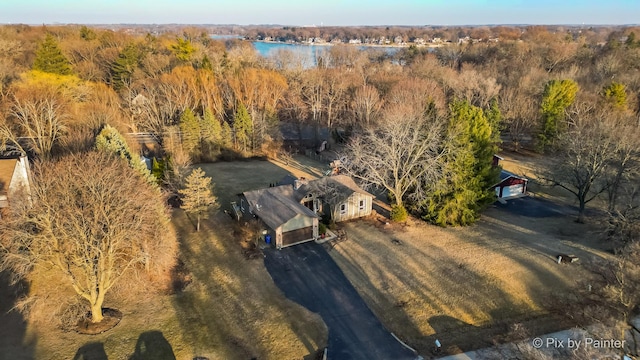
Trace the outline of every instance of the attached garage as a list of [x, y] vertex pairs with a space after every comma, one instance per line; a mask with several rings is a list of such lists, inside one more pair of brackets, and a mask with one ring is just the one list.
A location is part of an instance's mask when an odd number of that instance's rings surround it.
[[267, 230], [275, 241], [275, 247], [281, 248], [317, 239], [318, 235], [319, 218], [315, 213], [306, 207], [292, 200], [293, 196], [293, 187], [284, 185], [282, 186], [272, 187], [243, 193], [240, 200], [240, 209], [245, 216], [254, 216], [262, 220], [269, 229]]

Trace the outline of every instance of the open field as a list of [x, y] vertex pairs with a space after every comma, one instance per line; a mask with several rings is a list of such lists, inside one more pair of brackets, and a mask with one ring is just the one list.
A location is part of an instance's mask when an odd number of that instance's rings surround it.
[[[532, 218], [510, 214], [501, 209], [490, 208], [476, 226], [444, 229], [417, 222], [405, 227], [397, 225], [385, 226], [377, 220], [358, 221], [344, 224], [350, 239], [336, 246], [331, 255], [385, 326], [424, 355], [428, 353], [436, 337], [442, 341], [447, 352], [453, 353], [492, 345], [494, 341], [505, 341], [513, 324], [521, 324], [532, 333], [545, 333], [570, 326], [551, 313], [546, 300], [549, 293], [570, 293], [586, 272], [580, 264], [558, 265], [553, 257], [559, 253], [574, 253], [584, 262], [595, 256], [605, 256], [588, 226], [574, 223], [572, 217]], [[233, 237], [233, 222], [221, 212], [204, 224], [201, 233], [195, 233], [189, 219], [178, 209], [172, 219], [181, 238], [181, 258], [193, 275], [193, 283], [178, 295], [149, 294], [134, 303], [111, 297], [104, 306], [118, 308], [124, 315], [122, 322], [106, 334], [90, 336], [61, 331], [50, 325], [21, 324], [21, 318], [14, 313], [1, 318], [15, 324], [15, 331], [2, 327], [0, 334], [9, 336], [0, 340], [0, 359], [49, 359], [72, 358], [82, 350], [105, 355], [110, 359], [137, 359], [141, 349], [154, 349], [156, 359], [191, 359], [195, 356], [206, 356], [212, 359], [294, 359], [307, 358], [326, 345], [327, 329], [318, 316], [287, 300], [273, 283], [261, 260], [246, 261], [240, 251], [239, 239]], [[323, 165], [301, 156], [288, 164], [258, 160], [198, 165], [213, 179], [222, 208], [227, 208], [238, 192], [265, 187], [289, 173], [312, 178], [319, 175]], [[49, 286], [45, 275], [33, 282], [33, 288]]]
[[[445, 343], [446, 350], [453, 353], [492, 345], [496, 341], [510, 340], [509, 333], [514, 324], [521, 324], [531, 333], [546, 333], [572, 326], [553, 314], [548, 299], [549, 294], [570, 294], [587, 273], [580, 264], [558, 266], [554, 256], [561, 253], [577, 254], [584, 263], [593, 257], [606, 256], [590, 226], [576, 224], [570, 208], [565, 216], [535, 218], [510, 214], [505, 209], [490, 208], [475, 226], [445, 229], [418, 222], [406, 227], [395, 225], [385, 227], [378, 220], [358, 221], [345, 224], [350, 240], [337, 246], [331, 254], [364, 299], [389, 330], [397, 334], [422, 354], [428, 354], [436, 337]], [[217, 184], [220, 197], [229, 196], [232, 200], [236, 192], [267, 186], [290, 171], [297, 176], [311, 176], [303, 172], [323, 165], [303, 157], [296, 157], [296, 162], [288, 166], [278, 163], [264, 162], [206, 164], [202, 166]], [[506, 169], [532, 176], [532, 172], [525, 168], [535, 166], [535, 158], [529, 163], [506, 158]], [[228, 177], [232, 168], [237, 177]], [[563, 194], [551, 196], [545, 192], [544, 197], [554, 198]], [[563, 203], [571, 203], [565, 197]]]
[[[327, 329], [319, 317], [285, 298], [264, 268], [262, 260], [246, 260], [241, 253], [239, 241], [233, 237], [233, 224], [227, 216], [221, 213], [204, 223], [200, 233], [195, 233], [193, 225], [182, 211], [178, 210], [173, 213], [173, 222], [180, 237], [181, 258], [192, 274], [193, 281], [184, 292], [174, 295], [147, 294], [139, 299], [125, 302], [115, 297], [108, 298], [104, 306], [119, 309], [124, 315], [120, 324], [106, 333], [93, 336], [81, 335], [74, 332], [64, 332], [45, 322], [22, 324], [19, 314], [11, 313], [1, 318], [12, 323], [3, 323], [1, 334], [6, 335], [0, 342], [0, 359], [93, 359], [106, 360], [167, 359], [190, 360], [195, 356], [205, 356], [211, 359], [296, 359], [311, 358], [326, 345]], [[48, 281], [48, 274], [44, 273], [34, 279], [32, 289], [72, 293]], [[7, 304], [2, 304], [2, 310], [8, 310]]]
[[521, 324], [532, 334], [541, 334], [566, 328], [572, 326], [553, 314], [553, 304], [549, 303], [550, 295], [573, 294], [575, 287], [589, 275], [580, 264], [558, 265], [554, 257], [558, 254], [576, 254], [584, 264], [594, 257], [607, 256], [586, 226], [577, 224], [568, 216], [553, 218], [530, 218], [509, 214], [504, 210], [490, 208], [476, 225], [464, 228], [441, 228], [418, 222], [406, 227], [397, 225], [385, 226], [378, 220], [352, 222], [344, 225], [350, 239], [336, 246], [331, 254], [361, 295], [389, 330], [396, 334], [422, 354], [429, 354], [436, 338], [441, 341], [446, 352], [453, 353], [490, 346], [495, 342], [511, 340], [507, 335], [515, 324]]

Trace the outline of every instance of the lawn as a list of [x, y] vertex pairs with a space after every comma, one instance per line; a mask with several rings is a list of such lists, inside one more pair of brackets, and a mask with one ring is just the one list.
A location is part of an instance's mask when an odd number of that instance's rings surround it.
[[[378, 220], [362, 220], [344, 224], [349, 240], [338, 244], [330, 254], [385, 326], [422, 354], [428, 354], [436, 337], [442, 341], [447, 352], [453, 353], [492, 345], [494, 341], [506, 341], [513, 324], [521, 324], [533, 334], [551, 332], [571, 325], [552, 313], [547, 300], [549, 293], [572, 293], [586, 272], [580, 264], [558, 265], [553, 257], [559, 253], [574, 253], [585, 263], [592, 257], [605, 256], [586, 225], [575, 224], [571, 216], [552, 218], [529, 218], [509, 214], [491, 207], [476, 225], [464, 228], [439, 228], [417, 221], [408, 226], [386, 225]], [[200, 233], [195, 233], [193, 223], [179, 209], [173, 213], [173, 222], [180, 237], [181, 258], [192, 273], [193, 281], [184, 292], [174, 295], [149, 294], [132, 302], [110, 296], [105, 306], [120, 309], [124, 315], [122, 323], [103, 335], [87, 336], [59, 330], [45, 323], [24, 322], [16, 313], [0, 315], [0, 359], [72, 359], [82, 351], [97, 358], [133, 360], [152, 357], [158, 359], [191, 359], [195, 356], [205, 356], [211, 359], [294, 359], [309, 358], [326, 344], [327, 330], [320, 317], [287, 300], [273, 283], [261, 260], [244, 260], [238, 238], [233, 236], [235, 223], [222, 212], [204, 223]], [[221, 208], [227, 208], [240, 192], [269, 186], [290, 173], [311, 178], [319, 176], [325, 166], [297, 155], [289, 164], [257, 160], [197, 165], [212, 177]], [[32, 289], [48, 287], [55, 292], [69, 291], [49, 280], [50, 274], [43, 273], [33, 280]], [[0, 310], [7, 310], [13, 300], [7, 293], [8, 287], [2, 285]]]
[[417, 221], [406, 227], [395, 225], [386, 226], [378, 220], [351, 222], [345, 225], [349, 240], [339, 244], [331, 251], [331, 255], [385, 326], [422, 354], [429, 354], [436, 338], [442, 342], [445, 350], [451, 354], [489, 346], [497, 342], [512, 340], [511, 333], [517, 323], [531, 335], [548, 333], [572, 326], [556, 313], [550, 295], [573, 294], [578, 283], [590, 275], [580, 264], [558, 265], [554, 257], [560, 253], [576, 254], [584, 264], [594, 257], [608, 256], [597, 248], [601, 245], [590, 236], [588, 226], [576, 224], [570, 216], [555, 218], [527, 218], [509, 214], [502, 210], [490, 208], [476, 225], [463, 228], [440, 228]]
[[[192, 275], [193, 281], [183, 292], [173, 295], [166, 295], [150, 292], [141, 298], [129, 300], [109, 295], [105, 306], [119, 309], [123, 314], [123, 319], [115, 328], [103, 334], [90, 336], [59, 330], [45, 320], [46, 314], [34, 314], [41, 321], [35, 322], [31, 319], [25, 323], [20, 315], [14, 312], [0, 315], [4, 325], [0, 325], [0, 360], [9, 359], [79, 359], [117, 360], [166, 359], [191, 360], [197, 355], [211, 359], [310, 359], [326, 346], [328, 330], [319, 316], [286, 299], [267, 273], [262, 260], [246, 260], [241, 251], [240, 240], [233, 236], [235, 223], [222, 212], [202, 224], [201, 232], [196, 233], [192, 223], [180, 209], [173, 212], [172, 219], [180, 238], [180, 257]], [[265, 161], [207, 164], [202, 165], [209, 175], [214, 175], [220, 200], [230, 201], [235, 193], [246, 190], [245, 186], [260, 187], [278, 180], [289, 172]], [[51, 273], [43, 272], [33, 278], [31, 289], [73, 295], [69, 289], [50, 280]], [[0, 278], [1, 310], [8, 311], [13, 301], [4, 278]]]

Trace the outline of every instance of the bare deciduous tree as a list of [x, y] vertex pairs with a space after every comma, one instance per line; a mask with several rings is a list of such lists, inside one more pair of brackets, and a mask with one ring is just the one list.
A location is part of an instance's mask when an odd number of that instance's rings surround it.
[[558, 186], [565, 189], [575, 196], [579, 207], [578, 223], [584, 221], [584, 215], [586, 204], [605, 191], [611, 185], [605, 180], [610, 168], [610, 163], [619, 149], [619, 145], [614, 135], [616, 129], [608, 119], [606, 113], [601, 109], [597, 109], [590, 104], [582, 104], [575, 106], [570, 117], [569, 129], [560, 139], [560, 152], [547, 174], [541, 177], [552, 186]]
[[419, 200], [424, 196], [423, 192], [428, 184], [433, 184], [440, 175], [439, 158], [443, 153], [442, 123], [434, 119], [426, 119], [421, 109], [398, 105], [386, 112], [384, 120], [378, 129], [368, 128], [364, 129], [362, 133], [354, 137], [345, 149], [343, 166], [345, 171], [353, 177], [359, 179], [368, 185], [384, 189], [392, 195], [396, 206], [403, 207], [403, 202], [411, 191], [410, 197]]
[[52, 268], [59, 277], [60, 284], [70, 286], [89, 304], [92, 322], [99, 322], [103, 319], [102, 308], [106, 295], [125, 272], [138, 269], [154, 269], [159, 264], [170, 267], [174, 265], [176, 250], [176, 242], [161, 195], [122, 160], [112, 156], [94, 152], [64, 157], [55, 163], [42, 163], [37, 166], [33, 186], [33, 206], [12, 206], [8, 219], [3, 219], [1, 243], [2, 257], [1, 268], [12, 269], [18, 276], [27, 276], [34, 267]]
[[505, 125], [507, 131], [514, 151], [518, 151], [526, 139], [531, 137], [531, 132], [536, 124], [537, 118], [537, 108], [532, 96], [526, 94], [520, 90], [512, 88], [506, 88], [500, 95], [499, 102]]
[[370, 85], [365, 85], [356, 89], [352, 102], [352, 109], [355, 120], [358, 126], [365, 127], [369, 127], [375, 122], [375, 118], [382, 105], [382, 101], [376, 88]]
[[29, 138], [31, 147], [36, 154], [44, 158], [48, 158], [55, 143], [63, 136], [65, 129], [65, 121], [67, 117], [64, 105], [55, 95], [45, 92], [36, 91], [29, 96], [22, 98], [14, 97], [13, 105], [11, 109], [11, 115], [15, 119], [19, 133], [13, 135]]

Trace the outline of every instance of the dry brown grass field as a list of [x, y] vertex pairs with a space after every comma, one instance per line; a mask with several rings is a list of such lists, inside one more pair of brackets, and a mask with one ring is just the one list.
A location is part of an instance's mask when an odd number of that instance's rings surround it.
[[[580, 264], [558, 265], [553, 257], [558, 253], [576, 253], [583, 263], [596, 256], [605, 256], [589, 226], [576, 224], [570, 216], [554, 218], [530, 218], [509, 214], [491, 207], [476, 225], [464, 228], [438, 228], [415, 220], [406, 226], [394, 225], [386, 226], [378, 220], [362, 220], [344, 224], [349, 240], [338, 244], [330, 253], [361, 295], [387, 328], [423, 354], [428, 354], [436, 337], [442, 341], [447, 352], [452, 353], [483, 347], [511, 339], [508, 335], [514, 324], [520, 324], [532, 333], [544, 333], [570, 326], [552, 312], [548, 300], [550, 294], [570, 294], [587, 273]], [[193, 283], [177, 295], [149, 294], [133, 301], [116, 298], [109, 299], [105, 306], [121, 309], [124, 315], [121, 324], [104, 334], [92, 336], [60, 331], [52, 325], [29, 322], [24, 330], [11, 334], [0, 342], [10, 353], [0, 353], [0, 359], [72, 359], [80, 347], [87, 346], [103, 350], [109, 359], [136, 359], [132, 355], [141, 348], [164, 349], [179, 359], [191, 359], [195, 356], [205, 356], [211, 359], [296, 359], [307, 358], [326, 344], [327, 328], [318, 316], [285, 299], [266, 271], [261, 260], [245, 260], [239, 244], [242, 239], [233, 238], [233, 221], [221, 212], [205, 223], [200, 233], [195, 233], [193, 223], [179, 210], [174, 212], [173, 221], [181, 241], [181, 258], [192, 273]], [[299, 176], [316, 177], [325, 166], [297, 155], [289, 164], [257, 160], [199, 165], [212, 178], [222, 208], [227, 208], [239, 192], [268, 186], [289, 173]], [[33, 287], [52, 286], [57, 291], [66, 291], [43, 276], [34, 279]], [[28, 343], [27, 351], [14, 344]]]
[[[86, 359], [76, 356], [82, 348], [100, 359], [103, 353], [111, 360], [168, 359], [189, 360], [196, 356], [204, 356], [210, 359], [301, 359], [315, 356], [316, 351], [326, 346], [327, 330], [319, 316], [286, 299], [273, 282], [261, 260], [246, 260], [241, 251], [240, 242], [233, 234], [234, 222], [222, 212], [203, 224], [201, 231], [196, 234], [193, 224], [181, 210], [175, 210], [172, 219], [180, 238], [180, 257], [192, 275], [193, 282], [182, 292], [174, 295], [164, 295], [151, 292], [137, 299], [110, 297], [104, 306], [120, 309], [124, 318], [116, 327], [103, 334], [91, 336], [61, 331], [46, 319], [46, 314], [33, 314], [39, 319], [30, 319], [24, 327], [19, 316], [13, 312], [1, 318], [14, 323], [15, 331], [4, 326], [2, 334], [7, 336], [0, 343], [0, 359]], [[203, 169], [219, 183], [216, 191], [221, 200], [228, 201], [236, 193], [249, 188], [257, 188], [278, 180], [288, 172], [265, 161], [232, 163], [202, 164]], [[34, 277], [31, 289], [37, 291], [45, 290], [73, 295], [67, 288], [49, 280], [51, 275], [45, 272]]]

